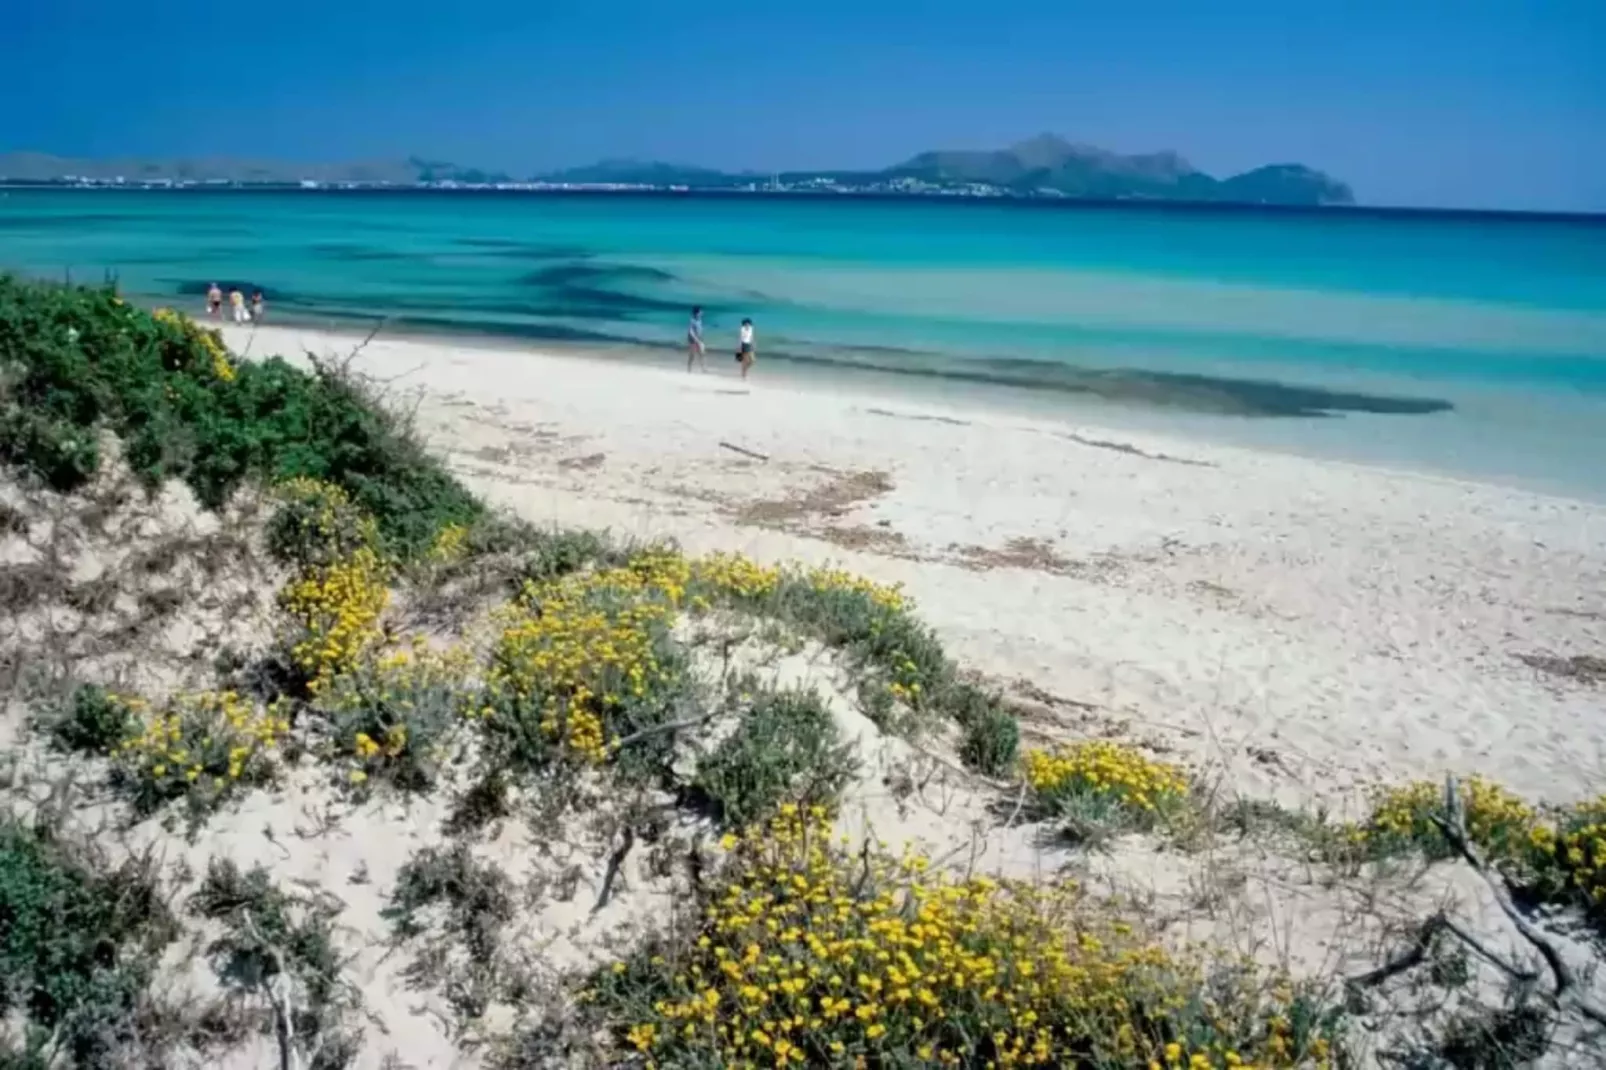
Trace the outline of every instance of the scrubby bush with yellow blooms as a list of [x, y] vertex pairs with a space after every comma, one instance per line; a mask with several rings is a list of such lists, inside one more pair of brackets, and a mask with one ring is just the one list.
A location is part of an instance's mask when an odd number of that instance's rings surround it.
[[[1012, 738], [998, 731], [996, 703], [987, 717], [972, 717], [976, 705], [970, 692], [959, 685], [956, 667], [945, 655], [933, 632], [913, 616], [913, 603], [898, 585], [885, 585], [832, 567], [760, 566], [739, 554], [713, 554], [692, 563], [692, 609], [726, 606], [773, 619], [827, 645], [845, 651], [865, 676], [861, 690], [869, 713], [884, 726], [907, 730], [919, 716], [933, 715], [957, 720], [968, 732], [981, 725], [991, 741]], [[1013, 746], [989, 745], [968, 748], [967, 753], [987, 756], [988, 772], [997, 772], [995, 757], [1004, 752], [1004, 764], [1014, 759]]]
[[[1534, 806], [1497, 783], [1475, 775], [1457, 779], [1457, 806], [1470, 843], [1510, 881], [1535, 900], [1577, 906], [1598, 923], [1606, 923], [1606, 795], [1569, 806]], [[1338, 860], [1371, 860], [1409, 854], [1440, 860], [1457, 854], [1434, 818], [1446, 818], [1447, 794], [1444, 782], [1422, 780], [1374, 791], [1370, 812], [1363, 821], [1343, 824], [1325, 841], [1330, 854]]]
[[511, 746], [515, 757], [538, 764], [555, 756], [595, 765], [607, 759], [612, 740], [662, 720], [664, 697], [683, 676], [679, 649], [670, 639], [670, 627], [684, 591], [688, 565], [677, 555], [657, 552], [638, 557], [626, 566], [569, 574], [544, 583], [527, 583], [516, 601], [504, 610], [488, 676], [485, 726]]
[[876, 676], [887, 693], [909, 706], [938, 708], [952, 691], [956, 673], [931, 632], [912, 618], [909, 600], [898, 590], [835, 569], [760, 565], [738, 554], [716, 554], [689, 560], [672, 548], [653, 547], [631, 556], [625, 565], [567, 572], [528, 584], [506, 617], [491, 673], [492, 707], [503, 712], [497, 723], [510, 737], [530, 742], [537, 738], [589, 763], [604, 761], [612, 739], [646, 727], [662, 717], [661, 703], [643, 702], [655, 686], [667, 683], [662, 660], [674, 646], [667, 639], [669, 626], [680, 611], [704, 612], [722, 607], [761, 615], [845, 651]]
[[460, 646], [435, 651], [419, 636], [408, 647], [368, 657], [349, 671], [335, 675], [315, 697], [311, 708], [319, 715], [329, 750], [343, 760], [347, 783], [360, 786], [379, 778], [407, 791], [427, 791], [437, 785], [454, 737], [465, 720], [478, 716], [477, 666], [471, 652]]
[[179, 329], [187, 340], [199, 345], [209, 358], [212, 374], [221, 382], [232, 382], [237, 377], [220, 334], [217, 330], [202, 327], [194, 321], [169, 308], [157, 308], [152, 314], [153, 319], [160, 323]]
[[1550, 820], [1536, 826], [1530, 837], [1532, 852], [1530, 857], [1535, 889], [1543, 898], [1576, 904], [1598, 924], [1606, 924], [1606, 794], [1554, 813]]
[[706, 608], [713, 597], [721, 602], [763, 600], [772, 596], [781, 582], [783, 572], [780, 567], [761, 565], [740, 554], [716, 552], [698, 559], [693, 569], [694, 584], [704, 601], [697, 608]]
[[325, 565], [348, 558], [363, 548], [378, 552], [380, 543], [377, 525], [374, 518], [352, 502], [346, 490], [337, 484], [308, 477], [295, 477], [276, 484], [273, 492], [278, 506], [267, 524], [266, 536], [269, 549], [276, 558], [302, 566]]
[[379, 643], [383, 636], [379, 621], [389, 601], [389, 568], [374, 549], [363, 547], [345, 558], [326, 564], [308, 566], [279, 591], [279, 605], [296, 623], [290, 646], [291, 659], [306, 678], [308, 689], [313, 695], [328, 687], [333, 678], [356, 667], [362, 657]]
[[231, 690], [178, 696], [157, 710], [140, 698], [108, 694], [108, 700], [125, 708], [137, 729], [111, 752], [117, 784], [130, 794], [135, 809], [148, 813], [171, 799], [188, 798], [197, 808], [213, 804], [240, 786], [258, 785], [272, 776], [280, 746], [290, 731], [289, 712], [283, 703], [262, 706]]
[[436, 535], [426, 554], [426, 559], [430, 564], [445, 565], [456, 563], [464, 557], [469, 533], [469, 526], [459, 523], [451, 523], [442, 527]]
[[1031, 750], [1023, 760], [1025, 781], [1036, 809], [1045, 816], [1067, 817], [1112, 828], [1150, 828], [1183, 812], [1192, 789], [1188, 775], [1181, 767], [1151, 758], [1130, 745], [1103, 739], [1068, 744], [1053, 750]]
[[[1445, 813], [1446, 789], [1442, 781], [1422, 780], [1375, 791], [1366, 820], [1343, 827], [1338, 838], [1341, 850], [1366, 858], [1379, 858], [1418, 852], [1429, 858], [1446, 858], [1455, 852], [1432, 818]], [[1500, 785], [1480, 777], [1472, 776], [1459, 780], [1459, 803], [1470, 841], [1497, 861], [1517, 861], [1529, 853], [1540, 816], [1537, 810]]]
[[1332, 1061], [1338, 1017], [1285, 981], [1167, 950], [1104, 905], [1092, 903], [1072, 885], [1041, 887], [979, 878], [953, 879], [933, 872], [925, 859], [852, 852], [833, 842], [827, 811], [788, 806], [773, 820], [725, 841], [733, 854], [706, 900], [665, 936], [595, 974], [583, 994], [584, 1006], [614, 1030], [618, 1043], [651, 1066], [986, 1067], [1325, 1067]]

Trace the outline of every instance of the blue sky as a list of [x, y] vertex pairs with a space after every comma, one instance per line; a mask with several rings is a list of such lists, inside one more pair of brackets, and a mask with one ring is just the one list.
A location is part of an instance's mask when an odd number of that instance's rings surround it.
[[823, 0], [801, 3], [605, 0], [405, 0], [195, 4], [156, 0], [6, 0], [0, 30], [0, 147], [79, 155], [227, 155], [317, 161], [421, 155], [524, 173], [611, 157], [651, 158], [732, 168], [880, 167], [927, 148], [991, 147], [1047, 130], [1123, 152], [1173, 148], [1207, 171], [1222, 174], [1270, 162], [1303, 161], [1351, 182], [1365, 203], [1606, 211], [1606, 0], [1290, 0], [1138, 3]]

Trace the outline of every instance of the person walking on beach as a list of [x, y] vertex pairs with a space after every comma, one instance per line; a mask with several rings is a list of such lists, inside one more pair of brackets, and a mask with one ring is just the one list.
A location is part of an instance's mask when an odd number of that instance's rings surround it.
[[251, 320], [254, 322], [261, 322], [264, 310], [264, 296], [261, 290], [254, 290], [251, 300], [250, 307]]
[[214, 282], [209, 284], [206, 298], [209, 316], [215, 319], [220, 317], [223, 295], [218, 283]]
[[688, 373], [692, 371], [694, 361], [702, 371], [706, 371], [702, 308], [697, 306], [692, 309], [688, 327], [687, 341], [688, 347]]
[[247, 314], [244, 295], [237, 287], [230, 290], [229, 299], [233, 322], [237, 324], [242, 324], [246, 322]]
[[743, 318], [739, 332], [740, 346], [736, 356], [741, 368], [741, 377], [744, 381], [748, 377], [748, 373], [755, 360], [755, 337], [753, 324], [750, 318]]

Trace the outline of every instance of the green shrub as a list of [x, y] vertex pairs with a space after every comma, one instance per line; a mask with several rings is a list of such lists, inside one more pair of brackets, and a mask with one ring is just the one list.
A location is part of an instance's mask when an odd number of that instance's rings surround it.
[[1573, 805], [1548, 811], [1532, 827], [1519, 873], [1528, 886], [1525, 890], [1538, 900], [1575, 905], [1598, 929], [1606, 930], [1606, 793]]
[[0, 460], [29, 469], [49, 486], [59, 490], [70, 490], [86, 482], [99, 467], [99, 445], [96, 436], [85, 428], [16, 406], [7, 406], [0, 414]]
[[362, 548], [376, 549], [378, 541], [377, 525], [371, 516], [352, 503], [344, 489], [336, 484], [303, 477], [286, 481], [274, 489], [278, 506], [265, 527], [265, 539], [268, 550], [276, 559], [302, 566], [325, 566], [349, 557]]
[[[1364, 822], [1343, 826], [1336, 831], [1334, 850], [1354, 858], [1377, 859], [1420, 853], [1430, 859], [1451, 858], [1456, 852], [1434, 820], [1445, 815], [1446, 791], [1443, 781], [1420, 780], [1374, 792], [1369, 815]], [[1532, 849], [1534, 832], [1539, 825], [1539, 812], [1501, 785], [1473, 775], [1459, 781], [1459, 803], [1470, 840], [1496, 862], [1512, 862], [1526, 857]]]
[[139, 727], [128, 706], [98, 686], [85, 684], [74, 691], [68, 710], [48, 724], [48, 730], [53, 742], [63, 750], [105, 755], [111, 753], [138, 731]]
[[296, 984], [292, 1025], [297, 1042], [320, 1052], [312, 1066], [331, 1068], [345, 1065], [355, 1053], [357, 1037], [344, 1027], [344, 1016], [358, 1002], [355, 992], [342, 978], [342, 961], [334, 941], [335, 921], [343, 907], [332, 895], [300, 896], [284, 892], [261, 865], [243, 873], [232, 860], [212, 858], [205, 877], [188, 903], [190, 914], [221, 924], [221, 932], [206, 949], [217, 975], [231, 990], [262, 995], [271, 992], [271, 982], [283, 972]]
[[1028, 750], [1022, 763], [1032, 808], [1038, 816], [1059, 820], [1072, 839], [1095, 844], [1118, 832], [1150, 829], [1179, 822], [1189, 810], [1193, 783], [1184, 768], [1151, 757], [1131, 745], [1109, 740], [1081, 740], [1050, 750]]
[[274, 483], [305, 476], [339, 485], [355, 505], [373, 516], [388, 551], [402, 558], [422, 554], [442, 526], [473, 521], [484, 508], [427, 453], [407, 426], [387, 411], [342, 367], [318, 366], [306, 373], [277, 358], [232, 366], [217, 336], [171, 313], [149, 314], [121, 301], [111, 290], [50, 285], [0, 275], [0, 380], [6, 387], [0, 410], [0, 459], [61, 490], [72, 490], [93, 475], [98, 465], [97, 434], [106, 429], [119, 437], [132, 470], [151, 488], [170, 478], [183, 479], [207, 508], [220, 508], [247, 479]]
[[603, 534], [591, 531], [575, 529], [547, 532], [529, 528], [524, 531], [515, 549], [520, 552], [519, 578], [524, 581], [545, 582], [590, 567], [622, 564], [627, 555], [615, 549]]
[[833, 718], [816, 691], [809, 689], [779, 690], [763, 687], [750, 678], [734, 683], [729, 697], [741, 716], [737, 727], [698, 763], [693, 786], [718, 807], [723, 823], [735, 827], [766, 818], [785, 803], [831, 806], [856, 771], [851, 746], [842, 743]]
[[989, 776], [1002, 776], [1012, 768], [1016, 761], [1020, 740], [1019, 722], [995, 701], [970, 713], [959, 721], [964, 732], [959, 753], [965, 764]]
[[[515, 887], [506, 874], [495, 866], [475, 859], [466, 844], [458, 843], [450, 847], [426, 848], [411, 857], [401, 870], [384, 914], [404, 940], [426, 936], [426, 928], [419, 915], [428, 908], [438, 906], [445, 912], [442, 939], [422, 951], [408, 970], [411, 981], [428, 985], [440, 980], [457, 1012], [472, 1019], [482, 1016], [494, 998], [516, 999], [521, 980], [511, 964], [505, 930], [516, 916]], [[460, 965], [453, 967], [450, 954], [438, 953], [453, 944], [466, 953]]]
[[[85, 847], [63, 840], [48, 826], [25, 824], [8, 815], [0, 817], [0, 1017], [18, 1015], [69, 1054], [77, 1065], [94, 1065], [128, 1033], [131, 1018], [141, 1001], [160, 953], [175, 936], [174, 922], [165, 905], [153, 862], [141, 857], [112, 868]], [[27, 1066], [40, 1052], [8, 1053], [0, 1041], [0, 1061]]]
[[348, 765], [347, 780], [356, 786], [383, 780], [404, 791], [427, 792], [437, 786], [455, 734], [467, 714], [475, 712], [478, 693], [471, 681], [476, 666], [462, 647], [440, 654], [421, 645], [358, 663], [348, 671], [334, 675], [316, 696], [311, 708], [324, 719], [323, 729], [332, 751]]
[[943, 717], [955, 720], [967, 731], [966, 758], [990, 773], [1006, 768], [1015, 755], [1009, 715], [973, 687], [957, 679], [957, 668], [946, 656], [934, 632], [915, 617], [912, 605], [898, 587], [888, 587], [834, 569], [760, 565], [740, 555], [716, 554], [694, 561], [687, 592], [693, 610], [726, 606], [781, 623], [797, 633], [843, 651], [866, 678], [860, 680], [859, 697], [866, 712], [882, 729], [903, 734], [919, 730], [922, 718]]

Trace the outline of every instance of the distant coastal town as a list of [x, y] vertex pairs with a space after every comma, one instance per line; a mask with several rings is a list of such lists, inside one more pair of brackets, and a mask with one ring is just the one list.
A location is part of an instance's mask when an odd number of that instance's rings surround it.
[[1062, 198], [1070, 195], [1050, 188], [1022, 190], [981, 182], [946, 182], [904, 177], [854, 181], [816, 175], [801, 179], [781, 176], [713, 186], [705, 184], [608, 181], [557, 181], [548, 179], [476, 181], [449, 179], [409, 182], [313, 179], [256, 181], [233, 179], [140, 178], [121, 175], [99, 176], [66, 174], [50, 179], [14, 179], [0, 175], [0, 187], [37, 187], [142, 189], [385, 190], [400, 189], [562, 192], [658, 192], [803, 193], [859, 195], [991, 197], [1041, 197]]

